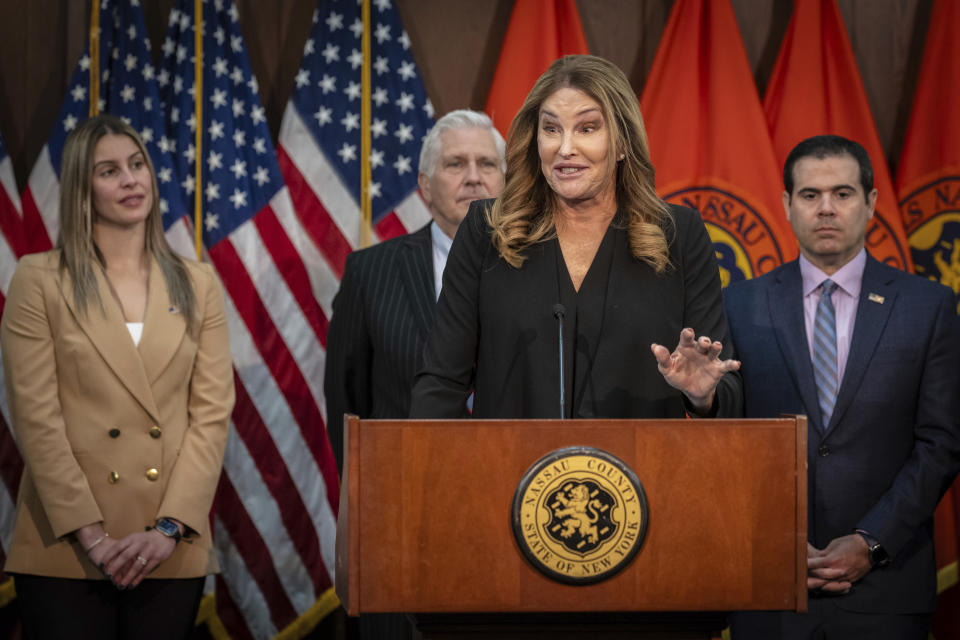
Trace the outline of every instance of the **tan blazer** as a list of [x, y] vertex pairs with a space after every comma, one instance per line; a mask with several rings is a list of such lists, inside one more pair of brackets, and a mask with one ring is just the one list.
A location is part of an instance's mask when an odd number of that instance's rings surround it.
[[84, 317], [75, 308], [70, 277], [59, 271], [60, 250], [22, 257], [10, 286], [0, 330], [6, 387], [13, 428], [25, 463], [6, 571], [59, 577], [103, 579], [70, 533], [83, 526], [100, 521], [113, 539], [144, 530], [160, 517], [175, 517], [197, 533], [178, 545], [173, 554], [150, 575], [157, 578], [197, 577], [218, 570], [213, 552], [208, 516], [220, 473], [235, 391], [223, 299], [219, 281], [209, 265], [186, 261], [196, 294], [198, 338], [188, 335], [181, 311], [172, 305], [158, 262], [152, 261], [143, 334], [138, 347], [134, 345], [102, 270], [95, 268], [104, 308], [103, 312], [93, 300]]

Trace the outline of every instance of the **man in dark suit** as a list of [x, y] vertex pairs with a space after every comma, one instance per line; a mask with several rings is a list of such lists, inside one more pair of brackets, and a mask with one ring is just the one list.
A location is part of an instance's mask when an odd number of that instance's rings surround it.
[[861, 145], [837, 136], [819, 136], [801, 142], [788, 156], [784, 169], [783, 205], [799, 242], [800, 258], [758, 278], [729, 286], [724, 295], [734, 346], [742, 363], [746, 417], [775, 417], [784, 412], [808, 415], [808, 613], [777, 612], [737, 613], [731, 619], [733, 638], [927, 638], [930, 615], [937, 601], [932, 517], [938, 501], [956, 475], [960, 461], [960, 337], [952, 292], [946, 287], [879, 263], [864, 250], [867, 224], [874, 212], [876, 196], [870, 159]]
[[423, 347], [431, 326], [442, 273], [452, 240], [472, 200], [497, 196], [504, 184], [504, 140], [484, 113], [458, 109], [439, 119], [424, 140], [419, 165], [419, 187], [434, 220], [419, 230], [349, 255], [339, 291], [333, 303], [334, 311], [328, 334], [324, 386], [330, 435], [339, 468], [342, 464], [342, 414], [351, 412], [362, 418], [407, 418], [409, 410], [413, 379], [422, 362]]
[[[338, 468], [342, 471], [343, 455], [342, 416], [348, 412], [363, 418], [408, 418], [414, 377], [421, 365], [423, 348], [433, 322], [434, 309], [440, 290], [441, 278], [453, 238], [472, 200], [498, 196], [504, 185], [505, 141], [486, 114], [468, 110], [454, 110], [438, 120], [424, 139], [419, 162], [419, 188], [433, 220], [415, 232], [349, 254], [340, 287], [333, 303], [333, 314], [328, 333], [324, 383], [328, 429]], [[357, 631], [351, 629], [347, 636], [384, 640], [406, 640], [413, 637], [412, 628], [402, 614], [367, 614], [360, 617]]]

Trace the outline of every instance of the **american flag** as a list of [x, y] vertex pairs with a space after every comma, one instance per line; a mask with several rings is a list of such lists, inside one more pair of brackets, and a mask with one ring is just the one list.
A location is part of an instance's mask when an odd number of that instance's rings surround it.
[[[2, 313], [9, 284], [23, 245], [22, 224], [20, 202], [12, 168], [12, 162], [0, 137], [0, 315]], [[23, 465], [10, 428], [10, 420], [3, 381], [3, 371], [0, 367], [0, 486], [0, 554], [0, 578], [5, 579], [2, 567], [5, 562], [13, 527], [16, 497]], [[0, 591], [0, 606], [4, 606], [10, 586], [6, 585]]]
[[[237, 398], [221, 479], [215, 499], [214, 539], [223, 572], [216, 582], [217, 614], [233, 638], [266, 638], [314, 622], [338, 604], [333, 589], [335, 523], [340, 489], [323, 417], [323, 352], [328, 318], [317, 301], [325, 297], [319, 263], [323, 261], [295, 212], [282, 178], [238, 22], [237, 8], [230, 1], [206, 0], [203, 5], [202, 93], [194, 88], [194, 0], [180, 0], [170, 16], [161, 69], [157, 76], [184, 202], [192, 202], [198, 188], [202, 194], [203, 244], [224, 285], [234, 364]], [[202, 102], [202, 123], [196, 120], [194, 97]], [[197, 126], [203, 131], [201, 149], [194, 146]], [[202, 168], [201, 185], [194, 179], [197, 160]]]
[[[360, 209], [361, 81], [363, 24], [360, 4], [355, 0], [321, 0], [313, 16], [313, 29], [306, 45], [294, 92], [282, 118], [278, 154], [281, 170], [306, 233], [324, 260], [317, 271], [323, 294], [317, 298], [328, 315], [349, 252], [360, 247]], [[412, 232], [431, 218], [416, 188], [421, 142], [433, 123], [433, 107], [428, 99], [410, 49], [410, 41], [391, 0], [374, 0], [371, 12], [371, 178], [373, 241]], [[340, 417], [330, 417], [338, 429]]]
[[[173, 171], [172, 157], [165, 150], [167, 142], [162, 134], [165, 124], [160, 106], [153, 65], [142, 12], [138, 0], [101, 0], [99, 8], [99, 87], [98, 110], [111, 112], [131, 124], [142, 136], [157, 170], [161, 208], [171, 217], [184, 212]], [[48, 250], [54, 244], [59, 230], [59, 176], [62, 150], [67, 135], [89, 115], [91, 94], [90, 85], [91, 54], [89, 41], [74, 72], [64, 101], [51, 134], [32, 170], [23, 199], [23, 227], [10, 161], [5, 152], [0, 153], [0, 182], [5, 188], [0, 195], [0, 229], [4, 233], [0, 244], [0, 285], [4, 294], [15, 267], [16, 258], [24, 253]], [[12, 532], [13, 506], [7, 504], [8, 495], [14, 499], [23, 465], [6, 425], [10, 423], [4, 396], [1, 417], [7, 422], [0, 430], [0, 471], [8, 492], [0, 492], [0, 539], [5, 550]]]
[[[99, 12], [99, 87], [98, 110], [119, 116], [138, 131], [146, 144], [157, 172], [161, 208], [168, 223], [186, 211], [177, 188], [168, 139], [163, 134], [165, 124], [159, 101], [156, 79], [157, 72], [153, 65], [140, 0], [101, 0]], [[89, 41], [76, 67], [55, 125], [31, 172], [23, 199], [24, 228], [29, 252], [43, 251], [52, 247], [59, 233], [59, 177], [62, 151], [66, 136], [90, 113], [90, 45]], [[178, 246], [182, 251], [187, 249], [181, 242]]]

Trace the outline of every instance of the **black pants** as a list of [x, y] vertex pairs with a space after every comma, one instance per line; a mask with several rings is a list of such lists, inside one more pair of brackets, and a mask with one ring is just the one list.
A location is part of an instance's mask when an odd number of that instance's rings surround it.
[[379, 613], [377, 614], [363, 614], [358, 617], [359, 640], [412, 640], [414, 636], [413, 628], [405, 613]]
[[860, 613], [845, 610], [838, 606], [834, 597], [810, 598], [808, 613], [802, 614], [787, 611], [747, 612], [733, 613], [730, 618], [732, 640], [927, 640], [930, 626], [930, 614], [907, 615]]
[[203, 591], [204, 578], [176, 579], [147, 579], [134, 589], [120, 591], [109, 580], [95, 580], [56, 578], [23, 574], [15, 574], [14, 581], [25, 640], [153, 640], [175, 640], [186, 638], [193, 628]]

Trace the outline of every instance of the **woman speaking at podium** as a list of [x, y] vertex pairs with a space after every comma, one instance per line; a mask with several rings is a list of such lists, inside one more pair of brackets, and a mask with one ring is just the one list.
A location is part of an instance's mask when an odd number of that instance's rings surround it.
[[[685, 416], [739, 416], [743, 407], [739, 362], [732, 360], [714, 251], [698, 213], [690, 209], [666, 204], [655, 194], [653, 169], [638, 101], [623, 73], [609, 61], [591, 56], [569, 56], [556, 60], [538, 80], [513, 121], [508, 137], [506, 186], [498, 199], [474, 202], [454, 241], [445, 271], [433, 329], [424, 353], [424, 364], [413, 391], [411, 418], [457, 418], [472, 391], [474, 418], [673, 418]], [[673, 352], [664, 346], [680, 338]]]

